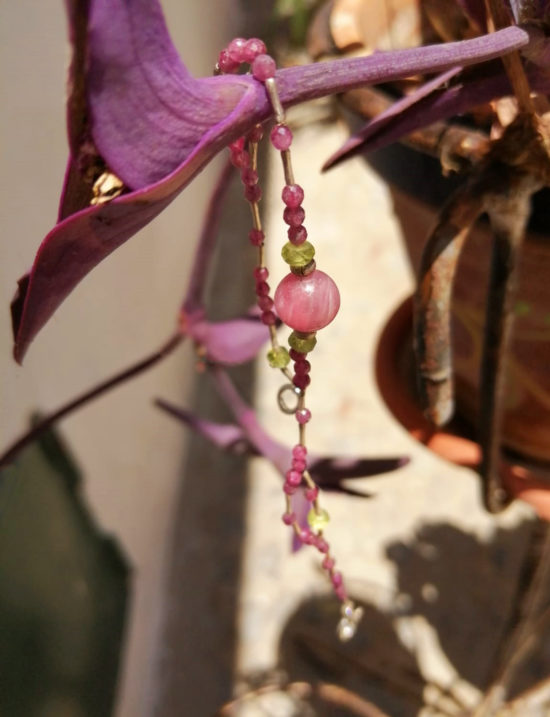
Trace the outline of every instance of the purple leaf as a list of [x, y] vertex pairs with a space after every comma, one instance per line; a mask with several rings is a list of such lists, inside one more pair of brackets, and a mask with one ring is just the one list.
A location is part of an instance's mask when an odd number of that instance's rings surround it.
[[[20, 363], [31, 341], [63, 301], [90, 270], [161, 212], [221, 148], [273, 113], [263, 86], [248, 75], [195, 79], [189, 75], [172, 44], [157, 0], [92, 0], [80, 4], [72, 1], [68, 4], [73, 56], [68, 114], [71, 154], [60, 212], [61, 221], [43, 240], [30, 273], [22, 279], [12, 309], [15, 338], [14, 357]], [[525, 45], [530, 38], [524, 30], [512, 26], [486, 37], [455, 43], [376, 54], [369, 57], [284, 69], [276, 73], [282, 104], [289, 105], [359, 86], [484, 61]], [[79, 173], [98, 160], [105, 163], [125, 184], [125, 190], [133, 190], [103, 205], [82, 208], [91, 194]]]

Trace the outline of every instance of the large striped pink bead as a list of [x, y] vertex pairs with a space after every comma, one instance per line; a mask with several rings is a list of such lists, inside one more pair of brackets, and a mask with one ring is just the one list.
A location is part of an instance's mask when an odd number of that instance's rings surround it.
[[314, 332], [328, 325], [334, 318], [339, 310], [340, 302], [340, 297], [338, 289], [335, 283], [328, 275], [321, 271], [316, 270], [305, 276], [300, 276], [290, 272], [279, 284], [274, 295], [275, 308], [282, 321], [294, 330], [305, 333]]

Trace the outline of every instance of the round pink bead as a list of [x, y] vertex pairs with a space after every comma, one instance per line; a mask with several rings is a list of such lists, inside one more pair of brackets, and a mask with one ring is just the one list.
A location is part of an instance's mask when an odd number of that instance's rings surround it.
[[[264, 281], [268, 278], [269, 274], [267, 267], [261, 266], [256, 266], [253, 272], [254, 277], [258, 281]], [[263, 231], [262, 234], [263, 237]], [[258, 230], [253, 230], [256, 231]]]
[[298, 246], [302, 244], [306, 241], [308, 234], [306, 228], [302, 225], [297, 226], [290, 226], [287, 233], [290, 242], [295, 245]]
[[300, 206], [295, 208], [286, 207], [283, 213], [283, 219], [288, 225], [297, 227], [302, 225], [305, 218], [305, 210]]
[[306, 457], [307, 453], [307, 448], [301, 444], [298, 444], [293, 447], [292, 452], [292, 453], [295, 458], [299, 458], [303, 459]]
[[304, 192], [301, 186], [296, 184], [291, 184], [284, 187], [282, 191], [282, 199], [285, 205], [289, 207], [294, 208], [300, 206], [304, 198]]
[[329, 549], [329, 545], [328, 544], [323, 538], [318, 538], [316, 546], [320, 553], [326, 554], [327, 553]]
[[303, 375], [295, 374], [292, 379], [293, 385], [303, 390], [307, 388], [311, 382], [310, 376], [306, 374]]
[[283, 514], [282, 519], [283, 523], [286, 525], [291, 525], [296, 519], [294, 512], [290, 512], [289, 514], [288, 512]]
[[302, 480], [302, 476], [301, 473], [295, 470], [288, 470], [285, 475], [286, 480], [290, 485], [299, 486]]
[[[304, 360], [307, 354], [303, 353], [301, 353], [292, 348], [289, 350], [289, 354], [290, 358], [294, 361]], [[306, 447], [301, 445], [302, 444], [298, 444], [295, 448], [302, 448], [303, 450], [307, 452], [307, 451]]]
[[335, 562], [334, 559], [333, 559], [328, 556], [322, 561], [322, 565], [323, 569], [327, 570], [331, 570], [334, 566]]
[[270, 288], [268, 283], [264, 281], [259, 281], [256, 285], [256, 294], [259, 296], [265, 296], [269, 294], [269, 290]]
[[251, 229], [249, 232], [249, 239], [252, 245], [259, 246], [263, 243], [265, 236], [263, 231], [256, 229]]
[[300, 539], [303, 543], [308, 545], [312, 545], [315, 539], [315, 536], [307, 529], [303, 529], [300, 535]]
[[311, 369], [311, 365], [309, 361], [302, 359], [296, 361], [294, 365], [294, 370], [296, 374], [301, 375], [308, 374]]
[[340, 306], [340, 297], [338, 289], [334, 281], [322, 271], [316, 270], [306, 276], [300, 276], [290, 273], [281, 281], [276, 290], [274, 298], [276, 310], [283, 322], [296, 331], [308, 333], [314, 332], [328, 325], [335, 318]]
[[250, 142], [256, 143], [260, 142], [263, 136], [263, 128], [261, 124], [257, 124], [252, 128], [248, 134], [248, 138]]
[[274, 148], [280, 151], [288, 150], [291, 145], [293, 136], [291, 131], [286, 125], [278, 124], [272, 128], [270, 135], [271, 142]]
[[246, 43], [244, 48], [243, 57], [243, 61], [250, 63], [258, 56], [266, 53], [266, 48], [265, 44], [261, 39], [255, 38], [250, 38]]
[[238, 168], [244, 168], [248, 167], [250, 162], [250, 158], [249, 153], [245, 150], [232, 150], [230, 159], [233, 165]]
[[241, 172], [241, 179], [244, 184], [249, 186], [257, 184], [259, 179], [257, 171], [250, 168], [251, 167], [245, 167]]
[[274, 312], [272, 311], [264, 311], [261, 316], [261, 320], [263, 324], [270, 326], [272, 326], [276, 324], [277, 318]]
[[255, 79], [262, 82], [274, 76], [276, 69], [276, 64], [272, 57], [266, 54], [259, 54], [254, 60], [252, 64], [252, 73]]
[[254, 203], [260, 201], [262, 196], [262, 192], [261, 187], [257, 184], [253, 185], [249, 185], [245, 186], [244, 195], [248, 202]]
[[331, 579], [332, 579], [332, 583], [335, 588], [337, 588], [341, 586], [343, 581], [342, 575], [338, 572], [334, 572]]
[[257, 303], [259, 307], [263, 311], [271, 311], [273, 307], [273, 301], [268, 295], [259, 296]]
[[301, 472], [302, 474], [305, 469], [307, 464], [305, 460], [303, 459], [298, 459], [294, 458], [292, 462], [292, 468], [297, 471]]
[[303, 425], [307, 423], [311, 418], [311, 413], [309, 409], [305, 408], [304, 409], [300, 409], [296, 411], [295, 416], [299, 424]]
[[305, 491], [305, 496], [308, 501], [313, 502], [318, 496], [319, 491], [317, 487], [313, 488], [310, 488]]
[[234, 72], [238, 69], [239, 63], [233, 60], [229, 54], [228, 50], [222, 50], [219, 55], [218, 61], [218, 65], [222, 73], [230, 73]]
[[246, 61], [244, 52], [247, 41], [243, 38], [235, 38], [228, 44], [227, 51], [229, 56], [234, 62], [241, 63]]
[[283, 491], [288, 495], [292, 495], [297, 491], [297, 487], [285, 482], [283, 486]]

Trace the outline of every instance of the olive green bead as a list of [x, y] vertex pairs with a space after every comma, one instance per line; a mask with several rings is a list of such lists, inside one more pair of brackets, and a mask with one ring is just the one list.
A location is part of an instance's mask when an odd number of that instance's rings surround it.
[[276, 347], [268, 351], [267, 356], [268, 363], [271, 367], [280, 369], [284, 368], [288, 365], [290, 361], [290, 357], [288, 352], [286, 348], [281, 346]]
[[304, 267], [310, 263], [315, 254], [315, 247], [309, 242], [305, 241], [305, 242], [297, 246], [288, 241], [284, 246], [281, 253], [284, 261], [292, 267]]
[[288, 341], [290, 346], [296, 351], [300, 353], [308, 353], [312, 351], [315, 346], [317, 342], [315, 335], [301, 335], [295, 332], [292, 332], [289, 337]]
[[308, 523], [312, 529], [320, 531], [324, 529], [328, 524], [330, 519], [329, 515], [327, 511], [323, 509], [316, 510], [315, 508], [310, 508], [312, 509], [308, 512], [307, 519]]

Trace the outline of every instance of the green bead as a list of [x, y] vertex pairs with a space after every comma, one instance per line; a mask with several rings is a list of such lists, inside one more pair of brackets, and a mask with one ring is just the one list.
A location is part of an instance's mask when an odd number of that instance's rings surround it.
[[305, 267], [311, 262], [315, 254], [315, 249], [313, 245], [307, 241], [297, 246], [288, 241], [284, 246], [281, 253], [284, 261], [292, 267]]
[[330, 519], [327, 511], [323, 509], [319, 509], [318, 513], [313, 507], [308, 513], [307, 518], [308, 523], [312, 529], [320, 531], [324, 529], [328, 524]]
[[315, 346], [317, 342], [315, 335], [309, 335], [305, 336], [297, 334], [296, 332], [292, 332], [289, 337], [288, 341], [290, 346], [296, 351], [300, 353], [308, 353], [312, 351]]
[[268, 351], [267, 358], [268, 362], [271, 367], [280, 369], [284, 368], [288, 365], [290, 361], [290, 357], [288, 352], [286, 348], [281, 346], [277, 346]]

